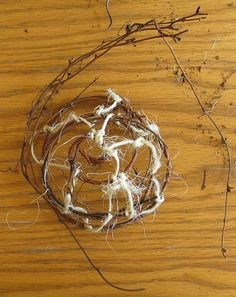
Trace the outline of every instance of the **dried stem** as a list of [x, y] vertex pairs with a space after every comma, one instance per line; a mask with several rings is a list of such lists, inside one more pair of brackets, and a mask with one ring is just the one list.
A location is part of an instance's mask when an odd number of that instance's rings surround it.
[[[162, 35], [162, 37], [165, 43], [169, 49], [176, 63], [181, 71], [183, 76], [189, 85], [202, 111], [203, 115], [207, 117], [208, 119], [212, 124], [218, 133], [220, 137], [222, 144], [224, 145], [227, 157], [228, 166], [227, 173], [227, 177], [225, 191], [224, 214], [222, 230], [221, 235], [221, 252], [223, 257], [226, 257], [225, 253], [226, 253], [225, 243], [224, 245], [225, 232], [227, 216], [228, 204], [228, 195], [230, 191], [234, 188], [231, 186], [232, 164], [232, 160], [230, 147], [226, 137], [224, 135], [222, 131], [219, 126], [214, 119], [211, 114], [209, 114], [205, 108], [199, 95], [197, 91], [189, 77], [185, 71], [174, 51], [172, 47], [164, 35]], [[160, 34], [162, 34], [162, 33], [157, 23], [155, 23], [157, 29]]]
[[60, 221], [65, 227], [75, 242], [79, 247], [83, 253], [85, 257], [89, 263], [92, 267], [105, 282], [106, 283], [113, 288], [114, 288], [118, 290], [132, 292], [144, 291], [145, 290], [144, 288], [132, 289], [120, 287], [116, 285], [115, 285], [105, 277], [101, 270], [97, 267], [91, 259], [90, 257], [81, 244], [72, 230], [69, 226], [67, 222], [64, 218], [65, 217], [61, 216], [57, 211], [56, 213]]
[[205, 168], [203, 171], [203, 179], [202, 183], [201, 190], [204, 190], [206, 187], [206, 177], [207, 171]]

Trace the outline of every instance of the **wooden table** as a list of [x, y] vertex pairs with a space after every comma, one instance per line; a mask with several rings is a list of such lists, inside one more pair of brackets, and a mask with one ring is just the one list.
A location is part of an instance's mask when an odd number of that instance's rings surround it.
[[[113, 27], [107, 32], [108, 20], [104, 1], [87, 1], [41, 0], [2, 0], [0, 4], [0, 66], [1, 80], [0, 122], [1, 138], [0, 147], [1, 217], [0, 266], [0, 295], [5, 297], [78, 296], [147, 296], [169, 297], [176, 296], [232, 297], [236, 295], [236, 214], [235, 191], [230, 192], [225, 243], [228, 257], [222, 258], [220, 250], [220, 240], [224, 210], [224, 196], [227, 168], [224, 151], [218, 135], [201, 111], [188, 85], [179, 81], [173, 58], [162, 40], [150, 41], [135, 47], [131, 45], [115, 50], [88, 70], [73, 87], [80, 89], [95, 77], [100, 76], [93, 90], [104, 90], [110, 87], [130, 99], [137, 109], [143, 109], [151, 119], [156, 120], [169, 147], [174, 165], [174, 175], [165, 195], [167, 199], [153, 221], [152, 216], [135, 224], [114, 231], [114, 239], [109, 235], [107, 242], [105, 233], [93, 234], [79, 229], [75, 232], [81, 243], [96, 264], [113, 283], [128, 288], [146, 288], [143, 292], [129, 293], [116, 290], [107, 286], [91, 267], [68, 233], [45, 201], [41, 198], [39, 220], [33, 224], [26, 225], [37, 217], [37, 204], [31, 202], [38, 197], [20, 174], [6, 169], [14, 168], [19, 158], [27, 115], [32, 101], [42, 87], [51, 81], [71, 57], [77, 57], [98, 45], [102, 41], [114, 36], [126, 21], [143, 22], [152, 18], [160, 19], [164, 16], [190, 14], [201, 4], [202, 10], [209, 13], [207, 20], [186, 25], [189, 31], [178, 44], [172, 44], [176, 53], [193, 82], [207, 107], [213, 102], [212, 115], [219, 124], [230, 144], [233, 158], [235, 158], [236, 132], [235, 120], [236, 110], [235, 90], [236, 86], [235, 64], [236, 58], [236, 2], [228, 0], [158, 1], [130, 0], [110, 1], [110, 10], [113, 17]], [[202, 190], [204, 170], [206, 170], [206, 185]], [[7, 215], [12, 230], [6, 225]]]

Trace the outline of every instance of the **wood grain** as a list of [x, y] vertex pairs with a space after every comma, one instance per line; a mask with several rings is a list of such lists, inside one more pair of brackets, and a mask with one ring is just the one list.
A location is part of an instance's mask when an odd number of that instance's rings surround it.
[[[106, 242], [106, 234], [93, 234], [80, 230], [75, 231], [81, 243], [97, 265], [111, 281], [123, 287], [136, 288], [145, 287], [146, 291], [139, 293], [129, 293], [117, 291], [107, 286], [92, 269], [63, 226], [44, 200], [40, 200], [40, 217], [36, 223], [25, 228], [27, 222], [33, 221], [37, 214], [37, 204], [31, 203], [37, 196], [21, 175], [10, 171], [2, 171], [15, 166], [19, 157], [27, 115], [32, 101], [43, 86], [51, 81], [71, 57], [76, 57], [95, 47], [101, 40], [113, 37], [126, 21], [142, 21], [174, 14], [179, 16], [194, 11], [199, 4], [209, 15], [208, 20], [187, 25], [190, 30], [179, 44], [173, 45], [177, 54], [205, 102], [210, 102], [213, 96], [219, 96], [213, 115], [222, 128], [231, 145], [232, 154], [235, 160], [236, 130], [235, 122], [236, 108], [236, 75], [232, 74], [223, 87], [219, 87], [223, 80], [222, 76], [235, 72], [236, 50], [236, 2], [220, 0], [177, 1], [138, 1], [130, 0], [110, 1], [110, 8], [113, 18], [112, 30], [107, 31], [108, 20], [105, 9], [105, 1], [92, 1], [89, 9], [87, 1], [44, 0], [40, 1], [26, 0], [2, 0], [0, 4], [0, 76], [0, 119], [1, 123], [0, 162], [1, 201], [0, 224], [1, 239], [0, 244], [0, 295], [5, 297], [78, 296], [147, 296], [170, 297], [174, 296], [227, 297], [236, 296], [236, 209], [235, 190], [230, 194], [228, 219], [225, 242], [228, 251], [226, 260], [220, 255], [220, 241], [224, 204], [224, 190], [226, 178], [226, 165], [223, 149], [217, 134], [204, 117], [200, 117], [200, 109], [188, 86], [176, 82], [173, 58], [161, 40], [141, 44], [135, 48], [130, 46], [114, 50], [106, 57], [91, 67], [70, 89], [68, 93], [79, 90], [95, 77], [99, 76], [95, 89], [104, 91], [109, 87], [130, 98], [137, 109], [143, 109], [149, 116], [157, 121], [172, 154], [175, 173], [166, 193], [166, 201], [154, 219], [150, 217], [144, 221], [115, 231], [113, 240], [110, 234]], [[6, 224], [6, 216], [9, 212], [10, 224], [19, 230], [10, 230]], [[204, 169], [207, 170], [205, 190], [201, 190]]]

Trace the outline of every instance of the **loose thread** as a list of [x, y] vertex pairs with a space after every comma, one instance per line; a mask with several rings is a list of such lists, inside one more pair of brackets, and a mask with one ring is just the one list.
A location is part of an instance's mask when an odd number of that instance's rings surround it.
[[110, 11], [109, 7], [110, 1], [111, 0], [106, 0], [106, 9], [109, 20], [109, 24], [107, 29], [109, 30], [111, 28], [113, 21]]

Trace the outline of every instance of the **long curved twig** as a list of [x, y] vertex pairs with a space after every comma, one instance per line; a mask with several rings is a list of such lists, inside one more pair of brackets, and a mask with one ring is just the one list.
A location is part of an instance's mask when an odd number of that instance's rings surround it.
[[162, 34], [162, 37], [165, 43], [169, 49], [176, 63], [181, 71], [183, 76], [189, 85], [202, 111], [204, 116], [206, 116], [208, 119], [212, 124], [218, 133], [221, 139], [222, 144], [224, 145], [227, 156], [228, 167], [227, 172], [227, 177], [225, 190], [224, 213], [222, 229], [221, 234], [221, 252], [223, 257], [226, 257], [226, 250], [224, 242], [226, 223], [227, 218], [228, 202], [228, 197], [229, 193], [234, 188], [231, 186], [232, 166], [232, 160], [230, 147], [226, 137], [224, 135], [218, 124], [216, 122], [211, 114], [206, 110], [198, 93], [192, 82], [187, 74], [175, 53], [172, 47], [168, 41], [159, 28], [158, 23], [154, 22], [159, 33]]
[[[94, 62], [105, 55], [112, 49], [119, 46], [132, 45], [152, 39], [161, 38], [170, 38], [176, 42], [180, 40], [180, 36], [186, 32], [186, 30], [179, 30], [177, 26], [186, 22], [204, 19], [207, 14], [201, 13], [198, 8], [193, 14], [172, 20], [158, 23], [151, 20], [145, 23], [140, 23], [128, 24], [124, 33], [111, 40], [102, 42], [98, 47], [78, 58], [69, 60], [66, 68], [59, 74], [55, 78], [52, 82], [41, 91], [39, 95], [33, 103], [29, 114], [25, 138], [22, 146], [21, 161], [21, 166], [23, 174], [30, 184], [40, 193], [45, 193], [45, 186], [47, 190], [45, 197], [50, 204], [55, 210], [60, 219], [83, 252], [88, 261], [101, 277], [105, 281], [114, 288], [123, 289], [112, 284], [104, 277], [100, 270], [96, 267], [88, 256], [64, 219], [64, 217], [78, 225], [82, 225], [85, 219], [103, 220], [107, 213], [85, 213], [74, 209], [69, 213], [64, 212], [65, 206], [60, 200], [54, 192], [50, 184], [50, 174], [48, 174], [48, 168], [50, 164], [61, 169], [69, 169], [70, 175], [68, 180], [69, 182], [63, 189], [72, 195], [71, 188], [75, 175], [77, 153], [81, 152], [79, 139], [74, 139], [69, 151], [68, 160], [63, 164], [50, 161], [53, 157], [53, 150], [61, 138], [73, 125], [78, 124], [75, 120], [69, 121], [61, 122], [61, 115], [67, 112], [78, 105], [82, 100], [88, 100], [88, 97], [81, 98], [81, 94], [77, 96], [71, 101], [52, 111], [52, 114], [48, 113], [48, 106], [63, 86], [74, 77], [80, 74]], [[116, 120], [129, 129], [130, 124], [134, 125], [136, 130], [151, 133], [157, 142], [159, 147], [167, 161], [167, 168], [166, 175], [161, 184], [163, 192], [171, 175], [171, 164], [168, 152], [167, 147], [157, 133], [148, 127], [142, 116], [135, 112], [124, 101], [124, 105], [119, 106], [127, 117], [121, 117], [117, 116]], [[152, 181], [143, 198], [137, 203], [137, 207], [145, 206], [147, 211], [151, 211], [155, 198], [151, 196]], [[102, 158], [96, 160], [88, 155], [85, 159], [93, 164], [104, 161]], [[45, 140], [40, 150], [35, 153], [35, 145], [41, 141], [44, 134]], [[98, 121], [93, 113], [84, 115], [84, 121], [91, 119]], [[60, 129], [54, 133], [45, 134], [45, 127], [52, 129], [59, 127]], [[131, 219], [125, 222], [121, 221], [117, 226], [121, 226], [134, 221], [132, 217]], [[125, 209], [121, 209], [117, 216], [122, 218], [125, 213]], [[144, 32], [153, 34], [147, 37], [137, 37]], [[88, 182], [98, 183], [84, 176], [81, 179]], [[131, 160], [127, 170], [131, 169], [134, 162]], [[104, 101], [104, 97], [95, 96], [94, 99], [98, 99]], [[128, 288], [123, 290], [130, 291]]]

